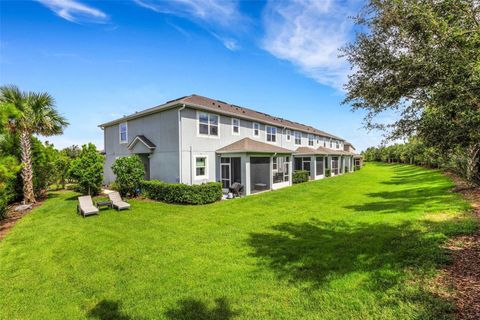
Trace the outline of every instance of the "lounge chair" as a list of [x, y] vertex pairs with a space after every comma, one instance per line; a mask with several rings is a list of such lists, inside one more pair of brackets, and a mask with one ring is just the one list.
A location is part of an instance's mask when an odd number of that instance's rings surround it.
[[129, 209], [131, 205], [123, 201], [119, 193], [115, 191], [108, 194], [109, 199], [112, 201], [112, 206], [118, 210]]
[[89, 196], [82, 196], [78, 197], [79, 204], [77, 206], [77, 213], [81, 214], [84, 218], [85, 216], [92, 215], [100, 213], [98, 208], [94, 206], [91, 196], [87, 195]]

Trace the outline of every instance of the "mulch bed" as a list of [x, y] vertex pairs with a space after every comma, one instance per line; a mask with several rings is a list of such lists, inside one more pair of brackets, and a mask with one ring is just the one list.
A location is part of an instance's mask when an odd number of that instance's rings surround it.
[[[453, 297], [456, 307], [455, 315], [457, 319], [473, 319], [477, 320], [480, 319], [480, 230], [477, 230], [473, 235], [456, 237], [448, 242], [447, 247], [452, 253], [452, 264], [448, 265], [444, 270], [444, 275], [438, 280], [454, 289]], [[460, 193], [468, 200], [472, 203], [476, 216], [480, 219], [480, 187], [472, 187], [465, 183], [463, 180], [452, 174], [447, 174], [455, 182], [456, 188], [452, 191]]]
[[0, 220], [0, 240], [1, 240], [6, 237], [6, 236], [11, 229], [16, 223], [19, 220], [24, 216], [30, 212], [33, 208], [37, 207], [43, 204], [44, 200], [38, 200], [32, 207], [32, 209], [24, 210], [26, 211], [18, 212], [13, 209], [22, 203], [15, 203], [10, 206], [6, 213], [6, 218]]

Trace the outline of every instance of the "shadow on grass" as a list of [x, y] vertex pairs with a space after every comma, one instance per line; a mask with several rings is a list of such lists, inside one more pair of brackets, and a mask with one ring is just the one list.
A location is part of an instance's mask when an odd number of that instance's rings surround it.
[[451, 186], [448, 185], [442, 186], [427, 188], [413, 188], [404, 190], [368, 193], [366, 195], [373, 198], [379, 198], [383, 200], [379, 201], [371, 201], [363, 204], [343, 206], [345, 208], [360, 212], [364, 212], [368, 211], [378, 213], [403, 213], [408, 212], [420, 207], [423, 207], [427, 210], [432, 211], [436, 209], [443, 210], [449, 209], [449, 203], [459, 200], [458, 199], [457, 195], [448, 192]]
[[166, 317], [173, 320], [225, 320], [232, 319], [240, 313], [232, 310], [228, 301], [224, 298], [219, 298], [215, 300], [215, 307], [211, 309], [204, 303], [198, 300], [194, 299], [188, 299], [180, 300], [177, 308], [173, 308], [165, 312]]
[[[102, 300], [92, 309], [88, 313], [89, 318], [97, 319], [102, 320], [129, 320], [134, 318], [124, 314], [120, 310], [120, 306], [119, 302], [114, 301], [110, 300]], [[139, 319], [137, 316], [135, 319]]]
[[[285, 223], [273, 227], [270, 233], [251, 233], [248, 243], [254, 250], [252, 255], [260, 259], [260, 264], [274, 270], [278, 275], [291, 281], [305, 283], [309, 289], [319, 289], [328, 285], [334, 280], [356, 273], [364, 274], [360, 287], [378, 295], [383, 304], [417, 303], [425, 307], [425, 318], [442, 316], [450, 311], [450, 302], [426, 290], [424, 285], [412, 283], [412, 281], [425, 281], [429, 275], [434, 275], [438, 266], [448, 261], [448, 255], [441, 246], [447, 238], [441, 231], [460, 233], [467, 231], [462, 229], [463, 225], [459, 224], [457, 229], [445, 228], [444, 223], [429, 223], [423, 227], [430, 228], [429, 232], [423, 232], [409, 222], [398, 225], [392, 225], [381, 223], [367, 223], [323, 222], [314, 219], [310, 222], [299, 224]], [[407, 284], [412, 287], [409, 291], [404, 288]]]
[[411, 211], [418, 208], [430, 211], [440, 210], [445, 210], [449, 208], [449, 203], [458, 200], [458, 196], [450, 191], [453, 188], [451, 182], [439, 173], [408, 165], [391, 165], [395, 174], [391, 179], [379, 183], [390, 185], [402, 185], [409, 186], [416, 185], [416, 187], [400, 190], [369, 193], [364, 194], [379, 201], [369, 201], [365, 203], [357, 205], [349, 205], [344, 208], [360, 212], [391, 213], [403, 213]]

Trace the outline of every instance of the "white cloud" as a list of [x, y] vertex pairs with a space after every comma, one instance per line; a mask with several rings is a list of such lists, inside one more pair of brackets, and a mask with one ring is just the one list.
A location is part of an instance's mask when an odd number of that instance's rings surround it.
[[161, 0], [134, 0], [134, 2], [141, 6], [159, 13], [169, 14], [189, 18], [189, 19], [193, 18], [201, 20], [210, 24], [218, 24], [224, 26], [230, 25], [233, 22], [240, 20], [242, 17], [238, 8], [238, 3], [235, 1], [211, 0], [171, 0], [167, 1]]
[[[230, 51], [237, 51], [240, 47], [236, 39], [231, 36], [224, 35], [234, 33], [244, 28], [246, 24], [247, 19], [240, 11], [238, 7], [238, 1], [212, 0], [172, 0], [168, 1], [158, 0], [134, 0], [134, 2], [140, 6], [154, 11], [159, 13], [172, 15], [185, 18], [196, 22], [216, 38]], [[179, 31], [183, 33], [177, 26], [173, 26]]]
[[224, 46], [229, 50], [232, 51], [236, 51], [240, 49], [240, 47], [238, 43], [235, 39], [228, 37], [224, 37], [217, 34], [213, 32], [211, 32], [212, 35], [220, 41], [221, 41]]
[[36, 0], [47, 7], [59, 16], [71, 22], [77, 23], [84, 22], [88, 22], [103, 23], [108, 20], [108, 15], [102, 11], [82, 3], [75, 0]]
[[349, 66], [345, 60], [338, 57], [340, 48], [348, 42], [352, 34], [353, 22], [349, 17], [358, 9], [360, 1], [356, 0], [337, 1], [331, 0], [295, 0], [290, 2], [276, 1], [269, 1], [265, 8], [263, 16], [263, 22], [265, 29], [265, 35], [262, 42], [263, 48], [278, 58], [289, 61], [295, 65], [301, 72], [322, 84], [341, 89], [347, 78]]

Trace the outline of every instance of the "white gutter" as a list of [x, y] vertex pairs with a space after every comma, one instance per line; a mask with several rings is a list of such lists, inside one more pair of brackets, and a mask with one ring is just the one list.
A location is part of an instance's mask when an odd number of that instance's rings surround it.
[[181, 111], [185, 109], [185, 104], [183, 104], [181, 108], [178, 109], [178, 123], [179, 127], [178, 131], [179, 137], [179, 183], [182, 183], [182, 156], [183, 158], [182, 149], [182, 126], [181, 115]]

